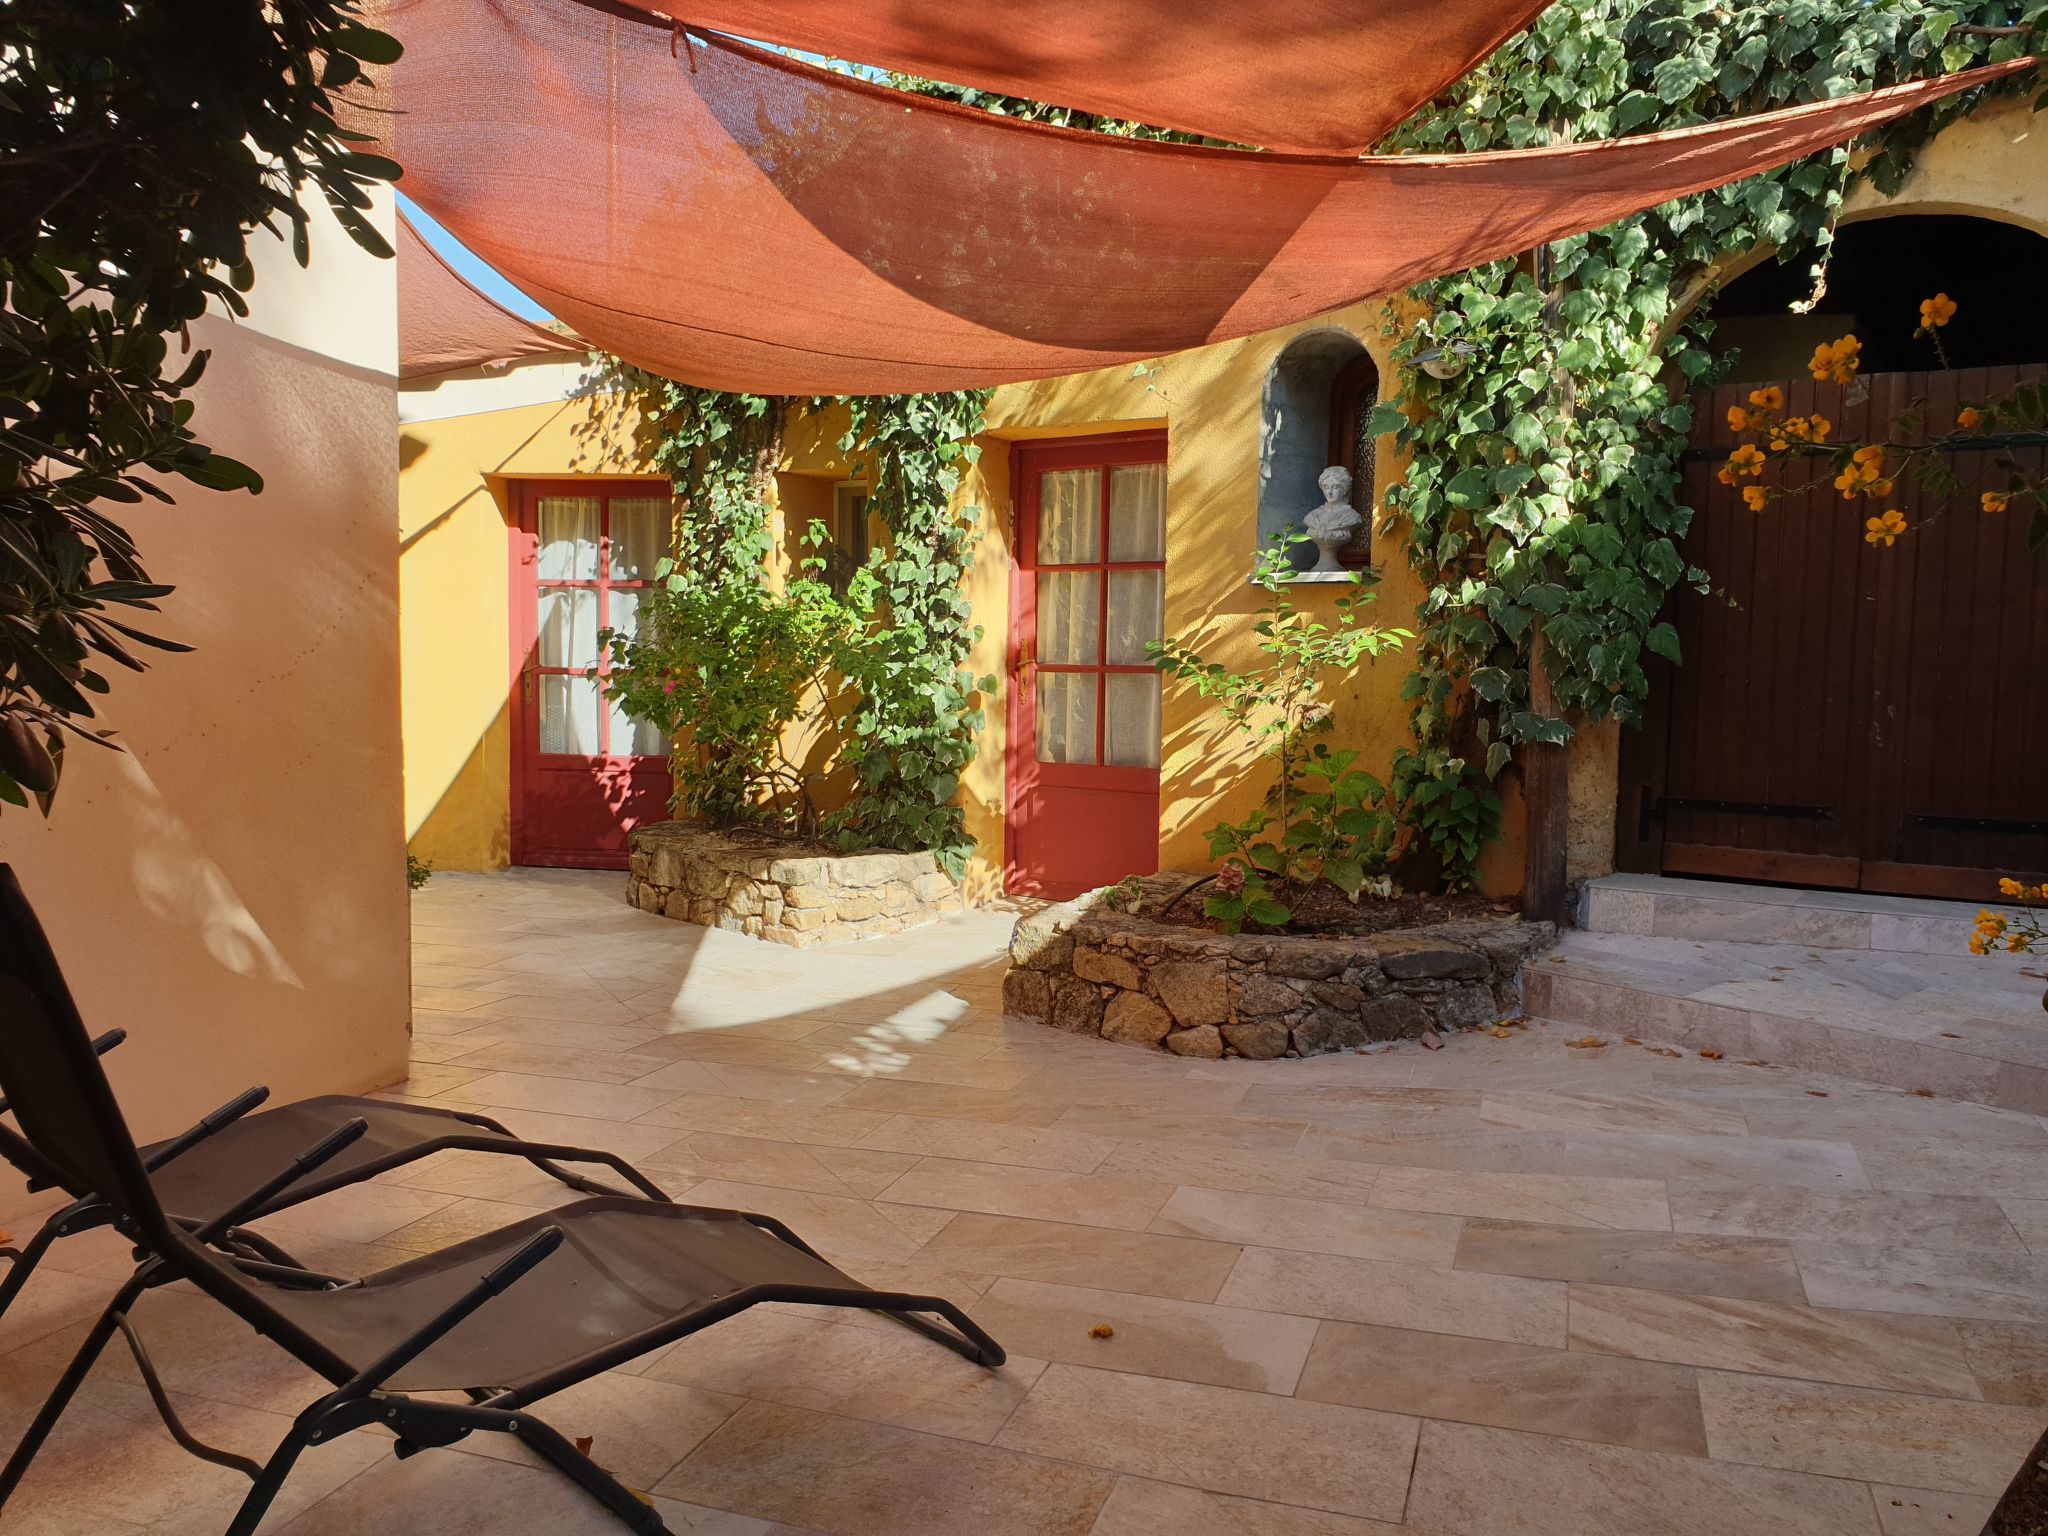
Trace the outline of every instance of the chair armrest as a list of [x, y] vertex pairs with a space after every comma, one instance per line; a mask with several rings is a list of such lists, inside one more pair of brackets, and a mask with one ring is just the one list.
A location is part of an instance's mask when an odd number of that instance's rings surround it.
[[268, 1087], [255, 1085], [206, 1116], [196, 1124], [145, 1160], [145, 1170], [153, 1173], [265, 1102], [268, 1095]]
[[338, 1388], [336, 1395], [343, 1398], [367, 1395], [492, 1298], [502, 1293], [558, 1248], [565, 1237], [560, 1226], [549, 1226], [538, 1232], [486, 1274], [434, 1318]]
[[210, 1242], [222, 1232], [250, 1218], [279, 1193], [334, 1157], [366, 1132], [368, 1123], [359, 1116], [341, 1125], [234, 1206], [191, 1234], [198, 1242]]

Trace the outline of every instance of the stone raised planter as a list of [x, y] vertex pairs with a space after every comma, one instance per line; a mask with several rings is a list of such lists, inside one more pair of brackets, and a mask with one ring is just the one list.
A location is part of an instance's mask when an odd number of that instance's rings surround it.
[[871, 852], [848, 854], [744, 829], [715, 831], [693, 823], [663, 822], [630, 832], [628, 900], [640, 910], [802, 948], [895, 933], [963, 909], [959, 889], [930, 853]]
[[1114, 909], [1102, 890], [1026, 916], [1015, 925], [1004, 987], [1005, 1008], [1066, 1030], [1198, 1057], [1314, 1055], [1376, 1042], [1485, 1025], [1520, 1011], [1518, 972], [1525, 959], [1556, 941], [1554, 925], [1511, 919], [1450, 923], [1363, 936], [1220, 935], [1147, 919], [1197, 877], [1169, 872], [1143, 881], [1136, 915]]

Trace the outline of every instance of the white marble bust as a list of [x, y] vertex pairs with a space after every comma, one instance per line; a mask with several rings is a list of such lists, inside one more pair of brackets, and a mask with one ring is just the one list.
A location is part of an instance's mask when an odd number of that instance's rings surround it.
[[1320, 558], [1312, 569], [1317, 572], [1340, 573], [1344, 570], [1337, 558], [1338, 552], [1351, 542], [1363, 519], [1349, 503], [1352, 481], [1351, 473], [1341, 466], [1330, 466], [1319, 474], [1317, 482], [1325, 501], [1304, 516], [1303, 527], [1320, 552]]

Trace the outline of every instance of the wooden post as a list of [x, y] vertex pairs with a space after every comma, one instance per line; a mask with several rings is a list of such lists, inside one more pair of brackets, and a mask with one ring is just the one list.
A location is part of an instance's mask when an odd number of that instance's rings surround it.
[[[1568, 749], [1563, 744], [1531, 743], [1522, 746], [1525, 813], [1524, 884], [1520, 914], [1526, 919], [1562, 922], [1565, 916], [1568, 825]], [[1547, 647], [1542, 617], [1533, 622], [1530, 662], [1530, 710], [1537, 715], [1554, 716], [1558, 714], [1545, 664]]]

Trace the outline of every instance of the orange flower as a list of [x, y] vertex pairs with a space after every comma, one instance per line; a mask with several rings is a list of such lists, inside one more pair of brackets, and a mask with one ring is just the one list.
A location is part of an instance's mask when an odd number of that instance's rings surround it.
[[1754, 512], [1760, 512], [1764, 510], [1770, 498], [1770, 490], [1760, 485], [1750, 485], [1742, 488], [1741, 496], [1746, 506]]
[[1846, 384], [1853, 379], [1860, 364], [1860, 341], [1853, 335], [1847, 335], [1831, 343], [1818, 344], [1809, 363], [1809, 372], [1814, 379]]
[[[1840, 492], [1844, 499], [1854, 499], [1862, 483], [1862, 479], [1856, 467], [1852, 465], [1843, 469], [1835, 478], [1833, 483]], [[1733, 483], [1732, 479], [1726, 483]]]
[[1957, 414], [1956, 425], [1960, 430], [1973, 430], [1981, 424], [1983, 418], [1980, 410], [1975, 407], [1965, 407]]
[[1748, 399], [1750, 404], [1769, 412], [1781, 411], [1786, 403], [1783, 391], [1775, 385], [1750, 392]]
[[2010, 500], [2009, 494], [2001, 492], [1984, 492], [1981, 497], [1982, 510], [1986, 513], [1998, 513], [2007, 510]]
[[2026, 889], [2019, 880], [2008, 877], [1998, 880], [1998, 887], [2001, 895], [2009, 897], [2018, 897], [2023, 895]]
[[1727, 411], [1726, 418], [1729, 428], [1734, 431], [1744, 431], [1750, 424], [1750, 418], [1747, 412], [1740, 406], [1730, 406]]
[[1906, 523], [1902, 514], [1895, 510], [1888, 510], [1880, 516], [1867, 519], [1865, 539], [1867, 543], [1888, 547], [1906, 531]]
[[1825, 441], [1831, 432], [1832, 424], [1825, 418], [1816, 414], [1808, 419], [1809, 429], [1812, 440], [1817, 443]]
[[1919, 306], [1922, 330], [1931, 330], [1946, 325], [1957, 312], [1957, 305], [1943, 291], [1931, 298], [1921, 301]]
[[1721, 484], [1733, 486], [1736, 482], [1736, 474], [1725, 464], [1717, 471], [1716, 478]]
[[1865, 495], [1875, 499], [1889, 497], [1894, 487], [1894, 482], [1889, 478], [1883, 478], [1869, 481], [1863, 489]]
[[1761, 473], [1764, 462], [1764, 454], [1754, 444], [1743, 444], [1735, 449], [1730, 455], [1726, 466], [1733, 474], [1753, 476]]

